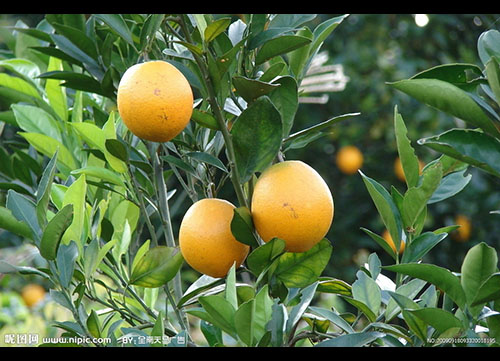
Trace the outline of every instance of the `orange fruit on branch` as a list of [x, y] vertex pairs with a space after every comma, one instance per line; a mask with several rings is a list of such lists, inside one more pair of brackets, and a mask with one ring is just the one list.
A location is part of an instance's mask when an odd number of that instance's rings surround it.
[[354, 174], [362, 167], [364, 159], [363, 155], [360, 150], [356, 147], [351, 145], [341, 147], [336, 156], [336, 163], [338, 168], [344, 173], [349, 175]]

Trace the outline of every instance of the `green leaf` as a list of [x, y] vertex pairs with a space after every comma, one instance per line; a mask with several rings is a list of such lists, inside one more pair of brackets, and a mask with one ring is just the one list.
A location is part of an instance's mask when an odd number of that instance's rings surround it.
[[219, 295], [212, 295], [208, 296], [199, 297], [199, 301], [203, 308], [210, 316], [209, 322], [218, 327], [222, 330], [230, 335], [235, 338], [237, 333], [235, 327], [235, 315], [236, 311], [232, 305], [224, 298]]
[[254, 325], [253, 320], [255, 313], [255, 298], [241, 304], [235, 313], [234, 320], [236, 332], [239, 338], [248, 346], [253, 346], [255, 342], [254, 329]]
[[283, 76], [274, 80], [272, 84], [280, 85], [275, 89], [268, 96], [281, 114], [283, 126], [283, 138], [287, 138], [293, 126], [296, 113], [298, 108], [299, 102], [298, 88], [297, 81], [292, 76]]
[[154, 38], [156, 33], [159, 29], [166, 15], [164, 14], [150, 14], [145, 21], [140, 33], [140, 44], [141, 50], [144, 50], [149, 43], [151, 43]]
[[18, 77], [11, 76], [5, 73], [0, 73], [0, 86], [2, 86], [16, 91], [21, 93], [38, 99], [42, 99], [40, 95], [38, 90], [32, 85], [26, 81]]
[[60, 84], [68, 88], [99, 94], [99, 95], [110, 96], [107, 92], [102, 89], [101, 83], [96, 80], [92, 77], [84, 74], [67, 71], [54, 70], [56, 71], [50, 71], [42, 74], [38, 77], [41, 78], [59, 80], [64, 80], [64, 83]]
[[45, 259], [50, 260], [56, 259], [58, 248], [63, 235], [66, 230], [70, 225], [73, 219], [73, 204], [68, 204], [55, 214], [55, 215], [48, 223], [43, 232], [40, 244], [40, 253]]
[[256, 339], [260, 341], [266, 332], [266, 327], [267, 323], [271, 320], [272, 316], [272, 311], [273, 301], [269, 295], [268, 286], [266, 283], [259, 291], [254, 298], [255, 309], [253, 313], [252, 321], [253, 325], [253, 333]]
[[[15, 219], [28, 225], [30, 229], [35, 241], [38, 242], [41, 236], [41, 230], [37, 220], [35, 205], [30, 199], [10, 189], [7, 193], [6, 206], [11, 212]], [[20, 225], [15, 224], [16, 227]]]
[[431, 197], [427, 203], [428, 204], [436, 203], [442, 201], [451, 197], [455, 195], [465, 188], [472, 178], [472, 174], [464, 175], [467, 169], [456, 172], [451, 173], [444, 177], [442, 179], [438, 187]]
[[181, 253], [175, 248], [163, 246], [158, 246], [149, 250], [137, 263], [132, 271], [130, 279], [130, 284], [151, 288], [160, 287], [173, 279], [184, 261]]
[[233, 309], [237, 309], [238, 305], [237, 293], [236, 286], [236, 282], [235, 263], [233, 263], [233, 264], [229, 270], [227, 276], [226, 275], [225, 294], [226, 300], [235, 308]]
[[231, 131], [235, 154], [235, 158], [242, 184], [247, 182], [255, 172], [259, 172], [268, 167], [279, 151], [282, 139], [281, 135], [282, 131], [281, 117], [278, 111], [272, 103], [267, 97], [261, 97], [254, 102], [242, 112], [233, 125]]
[[376, 340], [377, 339], [385, 336], [385, 334], [381, 332], [373, 331], [367, 332], [359, 332], [342, 335], [337, 337], [322, 341], [315, 345], [315, 347], [361, 347], [366, 345]]
[[206, 42], [210, 42], [214, 40], [217, 36], [224, 32], [231, 23], [231, 18], [220, 18], [213, 22], [212, 22], [205, 28], [204, 33], [204, 38]]
[[283, 282], [285, 286], [290, 288], [294, 287], [299, 288], [306, 287], [315, 281], [321, 274], [329, 262], [332, 251], [332, 246], [329, 240], [325, 238], [308, 251], [300, 253], [285, 252], [276, 259], [276, 267], [273, 274], [279, 280]]
[[356, 277], [357, 275], [357, 279], [352, 285], [352, 295], [355, 300], [360, 301], [367, 305], [374, 314], [377, 315], [380, 309], [381, 301], [381, 291], [379, 287], [376, 282], [363, 271], [358, 271]]
[[113, 171], [108, 169], [96, 166], [88, 166], [83, 168], [73, 170], [70, 174], [77, 176], [81, 174], [85, 174], [87, 176], [94, 177], [106, 182], [120, 186], [126, 188], [126, 186], [122, 178], [117, 174]]
[[408, 189], [403, 198], [403, 206], [402, 219], [405, 227], [415, 228], [417, 219], [426, 206], [429, 200], [441, 182], [442, 176], [442, 165], [438, 161], [437, 163], [423, 171], [421, 184], [417, 187], [414, 186]]
[[[413, 279], [399, 286], [395, 291], [396, 294], [403, 296], [410, 300], [413, 300], [426, 284], [426, 282], [422, 280], [418, 279]], [[387, 323], [394, 318], [400, 311], [402, 309], [398, 306], [403, 302], [399, 299], [397, 299], [400, 302], [396, 302], [397, 296], [393, 296], [388, 300], [385, 312], [385, 318]]]
[[206, 128], [208, 128], [214, 130], [218, 130], [220, 129], [219, 125], [217, 121], [213, 115], [205, 111], [204, 111], [194, 108], [193, 111], [191, 118], [193, 120], [200, 125]]
[[73, 240], [68, 244], [61, 244], [57, 253], [56, 260], [56, 264], [59, 276], [59, 279], [62, 286], [68, 288], [73, 276], [74, 271], [79, 252], [77, 244]]
[[490, 118], [486, 115], [478, 104], [464, 91], [454, 85], [444, 81], [436, 79], [408, 79], [389, 84], [399, 90], [430, 106], [463, 120], [474, 126], [482, 129], [487, 133], [495, 137], [500, 137], [500, 132], [495, 126]]
[[[483, 242], [481, 242], [470, 249], [467, 253], [462, 264], [461, 271], [461, 284], [466, 296], [467, 304], [471, 305], [476, 298], [479, 290], [481, 286], [497, 269], [498, 258], [496, 250]], [[471, 312], [475, 313], [480, 311], [480, 307], [479, 309], [471, 310]]]
[[240, 242], [247, 245], [254, 247], [258, 247], [258, 242], [254, 234], [254, 228], [251, 214], [250, 210], [246, 207], [242, 206], [234, 209], [234, 213], [233, 217], [231, 221], [231, 231], [235, 238]]
[[54, 178], [56, 169], [57, 157], [58, 152], [56, 152], [47, 165], [43, 173], [37, 188], [36, 197], [36, 209], [38, 222], [41, 227], [45, 226], [47, 222], [47, 212], [49, 201], [52, 185]]
[[235, 76], [231, 79], [238, 95], [242, 97], [247, 103], [251, 103], [261, 96], [268, 94], [275, 89], [279, 87], [279, 84], [267, 83], [259, 80], [253, 79], [248, 78], [243, 76]]
[[313, 56], [321, 47], [323, 43], [326, 39], [339, 24], [350, 15], [346, 14], [335, 17], [331, 18], [323, 22], [316, 27], [313, 32], [314, 37], [309, 49], [310, 56]]
[[272, 315], [270, 320], [266, 325], [266, 330], [271, 332], [271, 346], [278, 347], [283, 345], [284, 337], [284, 328], [287, 316], [287, 311], [285, 306], [276, 299], [275, 299], [271, 309], [272, 311]]
[[268, 242], [254, 249], [248, 256], [246, 261], [249, 268], [256, 276], [260, 275], [271, 263], [273, 260], [284, 252], [286, 244], [284, 240], [277, 238], [273, 238]]
[[[402, 236], [402, 224], [400, 212], [394, 203], [391, 196], [385, 188], [373, 179], [363, 174], [360, 170], [359, 172], [371, 197], [386, 228], [389, 231], [397, 249], [399, 249]], [[380, 242], [381, 246], [385, 248]]]
[[[66, 121], [68, 117], [68, 112], [67, 99], [65, 89], [61, 86], [61, 82], [57, 80], [51, 79], [47, 79], [45, 87], [45, 90], [49, 103], [61, 120]], [[61, 60], [54, 57], [50, 57], [48, 66], [47, 71], [61, 70], [63, 69]]]
[[106, 139], [105, 142], [105, 147], [106, 149], [111, 155], [124, 162], [128, 162], [129, 158], [129, 154], [127, 146], [121, 141], [117, 139]]
[[453, 158], [481, 169], [500, 178], [500, 163], [498, 160], [498, 154], [500, 154], [500, 141], [482, 132], [468, 129], [451, 129], [439, 135], [421, 139], [417, 142], [421, 145], [424, 145], [443, 153]]
[[24, 138], [39, 152], [45, 155], [50, 158], [52, 158], [57, 150], [58, 154], [58, 163], [66, 168], [63, 170], [69, 173], [69, 170], [76, 168], [76, 163], [71, 152], [59, 141], [46, 135], [34, 133], [19, 132], [17, 133]]
[[337, 312], [314, 306], [310, 306], [309, 309], [313, 313], [325, 318], [349, 334], [355, 332], [351, 325], [340, 316]]
[[361, 230], [365, 232], [367, 234], [387, 253], [395, 260], [397, 259], [397, 255], [396, 254], [390, 245], [386, 242], [384, 238], [373, 232], [365, 228], [361, 227]]
[[42, 109], [31, 105], [19, 104], [13, 104], [12, 109], [16, 118], [17, 124], [23, 131], [43, 134], [60, 142], [62, 141], [61, 132], [55, 119], [48, 113]]
[[488, 302], [500, 299], [500, 273], [496, 272], [488, 277], [480, 286], [476, 293], [474, 298], [472, 299], [471, 306], [476, 306]]
[[459, 278], [451, 273], [448, 269], [431, 264], [418, 263], [409, 263], [407, 264], [402, 264], [382, 267], [387, 270], [407, 275], [411, 277], [422, 279], [432, 284], [441, 289], [462, 309], [465, 307], [466, 297], [461, 285]]
[[335, 294], [343, 295], [347, 296], [352, 297], [352, 286], [346, 282], [342, 280], [329, 277], [320, 277], [317, 291], [319, 292]]
[[500, 66], [499, 64], [500, 60], [496, 58], [492, 57], [485, 65], [485, 70], [489, 85], [496, 99], [497, 104], [500, 104]]
[[258, 52], [255, 61], [257, 66], [276, 56], [284, 54], [301, 47], [311, 43], [311, 39], [306, 37], [294, 35], [284, 35], [271, 39], [264, 43]]
[[295, 326], [301, 319], [304, 313], [309, 306], [315, 294], [319, 282], [315, 282], [308, 286], [301, 291], [301, 295], [300, 302], [296, 305], [290, 310], [288, 319], [287, 320], [285, 328], [285, 332], [289, 334]]
[[485, 66], [491, 57], [496, 57], [500, 62], [500, 48], [499, 44], [500, 38], [500, 31], [493, 29], [484, 32], [479, 36], [478, 43], [478, 53], [481, 60]]
[[397, 147], [398, 152], [408, 188], [416, 187], [419, 179], [419, 161], [415, 153], [410, 141], [407, 137], [407, 128], [401, 115], [395, 106], [394, 113], [394, 125]]
[[134, 46], [134, 43], [131, 30], [128, 27], [125, 21], [122, 16], [123, 15], [117, 14], [94, 14], [93, 16], [102, 21], [107, 25], [129, 44]]
[[467, 76], [468, 71], [472, 73], [477, 77], [482, 76], [482, 72], [480, 67], [474, 64], [449, 64], [439, 65], [423, 71], [413, 76], [412, 79], [436, 79], [444, 81], [452, 84], [465, 90], [467, 90], [469, 85], [474, 83], [474, 81], [468, 81]]
[[448, 233], [441, 233], [437, 234], [433, 232], [426, 232], [411, 240], [411, 246], [407, 247], [404, 254], [401, 262], [406, 263], [417, 262], [423, 258], [427, 253], [444, 239], [445, 239]]
[[87, 319], [86, 324], [87, 328], [91, 335], [97, 338], [101, 337], [101, 325], [97, 314], [95, 310], [91, 310], [91, 312], [88, 318]]
[[210, 154], [209, 153], [196, 151], [197, 152], [191, 152], [185, 153], [185, 156], [196, 160], [213, 166], [227, 173], [229, 172], [227, 168], [224, 165], [221, 160]]
[[73, 204], [73, 210], [74, 214], [72, 223], [67, 229], [63, 236], [62, 241], [63, 244], [67, 244], [72, 241], [75, 241], [78, 248], [79, 253], [83, 255], [83, 241], [86, 240], [88, 233], [85, 222], [86, 210], [86, 195], [87, 185], [85, 175], [80, 175], [78, 179], [71, 184], [65, 192], [62, 204], [63, 207], [69, 204]]
[[0, 205], [0, 229], [6, 230], [8, 231], [26, 238], [31, 238], [33, 237], [31, 229], [24, 221], [20, 221], [13, 216], [11, 210], [8, 209]]
[[422, 309], [414, 310], [409, 310], [408, 312], [416, 316], [429, 325], [436, 329], [440, 334], [452, 328], [463, 328], [462, 322], [455, 316], [451, 312], [438, 308], [427, 307]]

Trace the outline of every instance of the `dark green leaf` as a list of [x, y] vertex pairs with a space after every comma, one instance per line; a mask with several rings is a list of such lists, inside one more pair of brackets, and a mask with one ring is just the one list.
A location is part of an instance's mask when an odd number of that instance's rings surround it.
[[57, 160], [57, 156], [58, 152], [56, 152], [47, 165], [40, 180], [37, 190], [36, 194], [37, 198], [36, 209], [38, 222], [41, 227], [45, 227], [47, 220], [46, 215], [49, 202], [51, 187], [54, 179], [56, 168]]
[[258, 52], [255, 61], [257, 66], [272, 58], [278, 55], [284, 54], [301, 47], [311, 43], [311, 39], [305, 37], [294, 35], [284, 35], [272, 39], [263, 44]]
[[94, 14], [93, 16], [104, 22], [107, 25], [129, 44], [133, 46], [134, 42], [132, 36], [132, 34], [121, 14]]
[[196, 160], [213, 166], [227, 173], [229, 173], [227, 169], [224, 165], [221, 160], [210, 154], [205, 152], [189, 152], [184, 155], [195, 160]]
[[209, 113], [195, 108], [191, 117], [192, 120], [204, 127], [215, 130], [219, 130], [220, 129], [219, 125], [217, 121], [213, 115]]
[[463, 326], [461, 321], [455, 316], [450, 312], [439, 308], [433, 308], [427, 307], [422, 309], [414, 310], [409, 310], [408, 312], [418, 317], [427, 324], [431, 326], [435, 329], [440, 333], [444, 332], [451, 328], [462, 328]]
[[357, 279], [352, 285], [352, 296], [355, 300], [360, 301], [367, 305], [374, 314], [377, 315], [379, 311], [381, 303], [381, 291], [375, 280], [370, 277], [363, 271], [358, 271], [356, 277], [357, 275]]
[[106, 139], [105, 144], [106, 149], [110, 154], [124, 162], [128, 162], [129, 158], [128, 149], [126, 145], [124, 143], [117, 139]]
[[373, 331], [368, 332], [360, 332], [347, 334], [343, 335], [323, 341], [315, 345], [315, 347], [361, 347], [366, 345], [376, 340], [377, 339], [385, 336], [385, 334], [381, 332]]
[[401, 115], [395, 106], [394, 113], [394, 126], [396, 138], [397, 148], [403, 171], [405, 176], [405, 180], [409, 188], [416, 187], [419, 179], [419, 161], [412, 146], [410, 141], [407, 136], [407, 128]]
[[456, 172], [451, 173], [444, 177], [441, 181], [438, 187], [431, 197], [427, 204], [430, 204], [439, 202], [449, 198], [455, 195], [465, 188], [472, 178], [472, 174], [468, 174], [467, 176], [464, 176], [466, 169]]
[[56, 263], [59, 275], [59, 279], [62, 286], [67, 288], [70, 284], [75, 269], [76, 261], [78, 257], [78, 247], [76, 241], [70, 241], [70, 244], [61, 244], [57, 253], [56, 259]]
[[52, 71], [44, 73], [39, 76], [40, 78], [57, 79], [64, 80], [66, 81], [62, 84], [66, 87], [74, 89], [98, 94], [107, 96], [108, 94], [104, 92], [99, 82], [93, 78], [89, 76], [84, 74], [67, 71]]
[[247, 258], [247, 264], [250, 270], [257, 276], [268, 267], [275, 258], [284, 252], [286, 244], [284, 240], [277, 238], [273, 238], [268, 242], [258, 247], [251, 252]]
[[180, 268], [183, 262], [182, 254], [174, 248], [163, 246], [158, 246], [151, 249], [136, 263], [131, 275], [130, 282], [131, 284], [150, 288], [154, 288], [162, 286], [171, 280], [176, 274]]
[[254, 228], [252, 218], [250, 211], [247, 207], [239, 207], [234, 209], [234, 214], [231, 223], [231, 231], [234, 236], [238, 241], [242, 243], [253, 247], [257, 247], [258, 243], [256, 238], [254, 234]]
[[278, 111], [272, 103], [267, 97], [261, 97], [254, 102], [242, 112], [233, 125], [231, 131], [234, 145], [235, 157], [242, 184], [247, 182], [255, 172], [261, 171], [268, 167], [277, 154], [280, 148], [282, 139], [281, 135], [282, 131], [281, 117]]
[[35, 237], [35, 241], [39, 241], [41, 234], [41, 229], [38, 223], [36, 212], [36, 207], [34, 203], [28, 198], [10, 189], [7, 194], [6, 207], [11, 211], [13, 216], [18, 220], [28, 225], [32, 233], [33, 237]]
[[204, 34], [204, 38], [206, 42], [210, 42], [214, 40], [217, 36], [224, 32], [230, 24], [231, 22], [231, 18], [220, 18], [213, 22], [208, 25], [205, 29]]
[[283, 138], [287, 138], [293, 126], [293, 125], [299, 102], [298, 87], [296, 80], [290, 76], [284, 76], [274, 80], [272, 84], [280, 85], [279, 87], [273, 90], [269, 95], [271, 100], [281, 114], [283, 126]]
[[500, 273], [496, 272], [486, 279], [480, 286], [476, 294], [471, 303], [471, 306], [475, 306], [483, 303], [492, 301], [500, 299]]
[[71, 223], [73, 219], [73, 204], [68, 204], [55, 214], [55, 215], [48, 223], [43, 232], [40, 244], [40, 253], [45, 259], [50, 260], [56, 259], [58, 247], [64, 233]]
[[277, 84], [267, 83], [259, 80], [253, 79], [248, 78], [243, 76], [234, 76], [232, 80], [234, 86], [238, 95], [242, 97], [246, 101], [250, 103], [252, 102], [261, 96], [269, 93], [280, 86]]
[[402, 259], [402, 263], [407, 263], [416, 262], [423, 258], [430, 250], [447, 237], [447, 233], [436, 234], [432, 232], [425, 232], [412, 240], [411, 245], [407, 247], [404, 254]]
[[441, 152], [451, 157], [479, 168], [500, 178], [500, 163], [498, 157], [500, 153], [500, 141], [482, 132], [468, 129], [452, 129], [439, 135], [421, 139], [417, 142], [421, 145], [425, 145], [439, 152]]

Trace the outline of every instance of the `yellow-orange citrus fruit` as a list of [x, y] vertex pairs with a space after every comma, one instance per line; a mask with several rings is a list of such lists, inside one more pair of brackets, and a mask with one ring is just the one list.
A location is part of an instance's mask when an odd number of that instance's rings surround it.
[[[384, 239], [389, 245], [396, 254], [396, 251], [397, 253], [395, 244], [389, 231], [387, 229], [383, 232], [382, 236]], [[405, 248], [405, 242], [402, 240], [401, 239], [399, 254], [401, 254], [404, 252]]]
[[45, 296], [46, 293], [44, 288], [40, 285], [36, 284], [27, 284], [21, 291], [21, 296], [25, 303], [28, 307], [32, 307], [42, 300]]
[[311, 167], [303, 162], [294, 160], [277, 163], [271, 166], [262, 173], [256, 182], [252, 196], [251, 211], [254, 224], [257, 231], [263, 240], [267, 242], [276, 237], [283, 239], [286, 243], [286, 250], [290, 252], [304, 252], [310, 249], [325, 237], [332, 223], [334, 214], [334, 202], [330, 191], [324, 179]]
[[[406, 180], [402, 165], [399, 157], [398, 156], [395, 160], [394, 165], [394, 172], [396, 176], [400, 181], [405, 182]], [[424, 163], [420, 160], [418, 160], [419, 164], [419, 170], [421, 174], [421, 172], [424, 166]]]
[[338, 168], [344, 173], [349, 175], [355, 173], [362, 167], [364, 159], [363, 155], [357, 147], [350, 145], [341, 148], [338, 152], [336, 156], [336, 163]]
[[249, 252], [250, 247], [242, 243], [238, 242], [232, 234], [230, 225], [233, 217], [235, 206], [229, 202], [225, 200], [214, 198], [207, 198], [195, 202], [188, 210], [185, 214], [181, 223], [179, 233], [179, 243], [181, 252], [185, 260], [191, 267], [199, 272], [212, 277], [219, 278], [226, 276], [232, 265], [236, 262], [236, 267], [241, 266]]
[[132, 65], [123, 75], [118, 86], [117, 101], [119, 113], [124, 123], [131, 132], [140, 138], [157, 142], [167, 142], [179, 134], [187, 125], [190, 120], [193, 110], [193, 94], [189, 83], [182, 73], [174, 66], [167, 62], [156, 60]]
[[467, 216], [460, 214], [455, 217], [455, 224], [461, 226], [451, 234], [452, 238], [453, 239], [459, 242], [465, 242], [469, 240], [471, 232], [471, 224], [470, 220]]

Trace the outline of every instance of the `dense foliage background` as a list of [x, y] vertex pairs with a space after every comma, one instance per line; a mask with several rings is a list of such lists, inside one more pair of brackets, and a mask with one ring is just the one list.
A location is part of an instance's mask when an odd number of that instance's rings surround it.
[[[382, 234], [383, 225], [359, 174], [347, 175], [340, 172], [335, 163], [335, 155], [343, 145], [353, 145], [359, 148], [364, 156], [363, 172], [386, 185], [404, 185], [393, 173], [393, 164], [397, 154], [393, 126], [394, 106], [397, 105], [408, 127], [408, 135], [420, 159], [426, 163], [438, 157], [429, 148], [421, 147], [415, 142], [420, 138], [439, 133], [454, 126], [462, 127], [461, 121], [431, 108], [388, 86], [388, 82], [409, 78], [420, 71], [445, 63], [468, 63], [480, 65], [476, 45], [479, 34], [489, 29], [498, 29], [499, 14], [429, 14], [426, 26], [417, 26], [413, 14], [351, 14], [325, 42], [323, 47], [324, 65], [341, 65], [346, 82], [338, 91], [327, 92], [328, 100], [323, 104], [301, 103], [295, 122], [296, 131], [328, 119], [335, 115], [357, 112], [361, 115], [340, 123], [332, 129], [332, 133], [311, 143], [308, 147], [288, 152], [287, 159], [301, 159], [317, 170], [329, 184], [335, 200], [335, 219], [327, 238], [332, 242], [334, 250], [331, 262], [325, 273], [349, 282], [354, 281], [356, 272], [371, 252], [378, 252], [383, 263], [387, 256], [359, 227], [365, 227]], [[465, 253], [474, 245], [483, 242], [500, 249], [498, 214], [488, 213], [500, 207], [500, 189], [497, 178], [471, 167], [472, 180], [463, 191], [446, 201], [429, 207], [427, 228], [434, 229], [454, 224], [455, 217], [461, 213], [471, 219], [472, 231], [469, 241], [456, 243], [451, 236], [442, 242], [427, 256], [427, 261], [458, 272]], [[36, 26], [44, 15], [3, 14], [0, 18], [0, 58], [8, 52], [4, 37], [9, 26]], [[23, 245], [22, 240], [7, 232], [0, 231], [0, 258], [7, 257], [37, 261]], [[7, 123], [0, 121], [0, 152], [13, 152], [19, 139], [15, 135], [16, 130]], [[178, 234], [178, 227], [183, 214], [190, 204], [188, 197], [175, 197], [172, 202], [171, 213], [174, 220], [174, 234]], [[0, 278], [0, 292], [20, 290], [30, 279], [11, 274]], [[339, 14], [322, 14], [314, 20], [315, 25]], [[20, 45], [28, 49], [33, 39], [24, 33]], [[43, 324], [43, 318], [52, 316], [50, 308], [32, 322]], [[0, 96], [0, 112], [8, 110], [10, 104]], [[22, 170], [23, 159], [19, 159], [19, 177], [29, 181]], [[172, 176], [168, 189], [179, 188]], [[5, 193], [0, 190], [0, 206], [5, 204]], [[188, 283], [196, 278], [194, 272], [192, 278], [186, 277], [184, 281]]]

